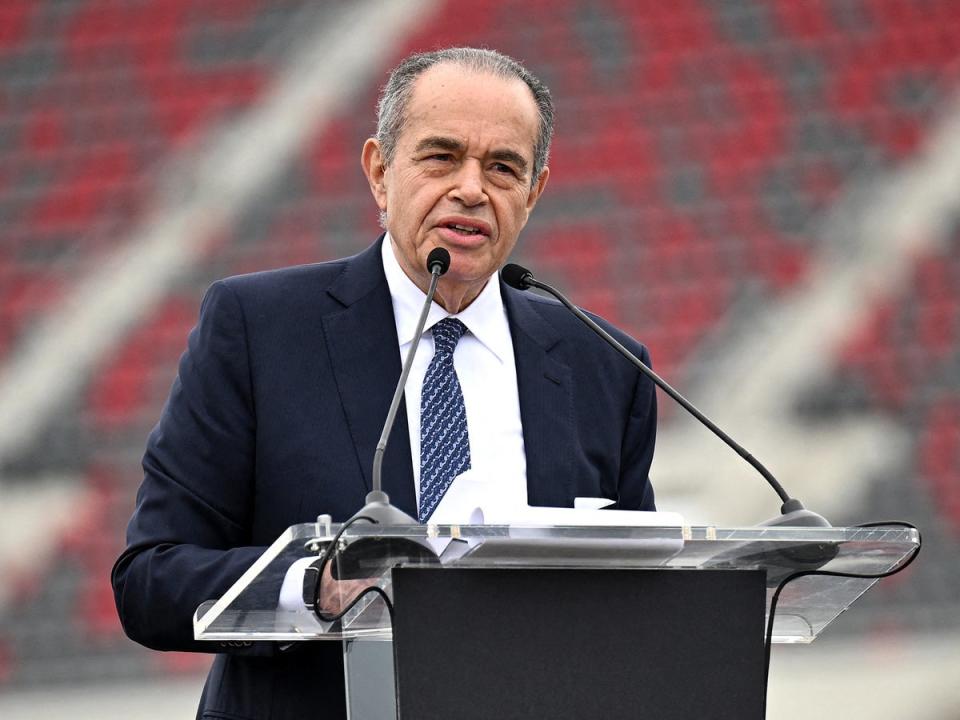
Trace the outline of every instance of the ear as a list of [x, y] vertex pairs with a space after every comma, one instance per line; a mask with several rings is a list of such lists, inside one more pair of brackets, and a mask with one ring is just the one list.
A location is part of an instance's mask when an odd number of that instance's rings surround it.
[[549, 167], [545, 166], [542, 170], [537, 180], [532, 187], [527, 199], [526, 206], [526, 210], [528, 214], [532, 211], [543, 191], [547, 183], [550, 172]]
[[363, 171], [368, 181], [371, 191], [378, 206], [381, 211], [386, 211], [386, 195], [385, 172], [386, 168], [378, 141], [373, 138], [369, 138], [364, 143], [361, 155], [361, 163]]

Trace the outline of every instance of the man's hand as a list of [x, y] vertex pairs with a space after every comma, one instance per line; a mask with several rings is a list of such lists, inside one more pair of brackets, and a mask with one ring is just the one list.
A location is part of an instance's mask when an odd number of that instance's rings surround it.
[[350, 605], [357, 596], [367, 588], [377, 584], [377, 578], [367, 578], [344, 580], [335, 580], [332, 576], [331, 563], [326, 563], [320, 582], [319, 609], [324, 615], [331, 616], [337, 615]]

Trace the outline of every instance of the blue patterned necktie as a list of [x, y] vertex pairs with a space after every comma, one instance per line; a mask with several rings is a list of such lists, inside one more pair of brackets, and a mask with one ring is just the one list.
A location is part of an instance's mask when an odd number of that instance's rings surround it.
[[453, 355], [457, 343], [467, 329], [459, 319], [446, 318], [432, 327], [435, 350], [422, 385], [420, 422], [421, 426], [419, 521], [424, 522], [429, 518], [456, 476], [471, 468], [471, 463], [466, 411], [461, 387], [454, 368]]

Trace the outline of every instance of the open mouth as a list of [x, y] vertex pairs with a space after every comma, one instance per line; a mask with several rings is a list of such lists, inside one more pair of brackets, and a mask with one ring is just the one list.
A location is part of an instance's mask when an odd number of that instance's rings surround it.
[[452, 223], [449, 223], [442, 226], [465, 236], [483, 234], [479, 228]]

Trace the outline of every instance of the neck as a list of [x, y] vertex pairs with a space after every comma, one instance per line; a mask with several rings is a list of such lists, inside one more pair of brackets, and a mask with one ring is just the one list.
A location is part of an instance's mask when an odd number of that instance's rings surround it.
[[[433, 300], [451, 314], [457, 314], [466, 309], [480, 294], [488, 281], [490, 277], [477, 281], [462, 281], [448, 274], [440, 278]], [[406, 277], [424, 293], [428, 292], [431, 279], [430, 275], [424, 270], [409, 265], [404, 254], [398, 251], [395, 240], [388, 234], [386, 239], [390, 244], [390, 250], [400, 269]]]
[[445, 283], [444, 279], [441, 279], [433, 300], [451, 314], [457, 314], [463, 311], [475, 300], [486, 285], [487, 279], [480, 283], [469, 284], [457, 283]]

